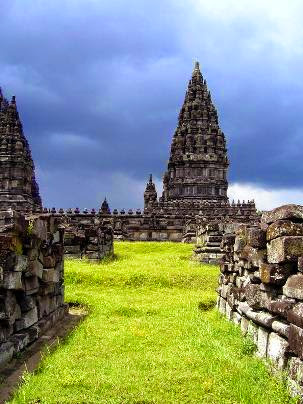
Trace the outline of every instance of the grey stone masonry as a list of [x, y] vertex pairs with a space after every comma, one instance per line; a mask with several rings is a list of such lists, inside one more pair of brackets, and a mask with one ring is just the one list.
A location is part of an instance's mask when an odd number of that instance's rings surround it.
[[5, 212], [0, 212], [0, 368], [15, 354], [21, 351], [36, 339], [66, 313], [67, 306], [64, 302], [64, 277], [63, 246], [64, 230], [58, 218], [48, 215], [23, 216], [15, 211], [10, 210]]
[[34, 166], [28, 142], [23, 133], [23, 129], [17, 108], [15, 96], [10, 103], [5, 99], [0, 88], [0, 210], [4, 210], [11, 208], [22, 212], [41, 211], [42, 205], [38, 185], [35, 178]]
[[102, 215], [75, 213], [77, 214], [69, 214], [58, 216], [60, 217], [65, 228], [64, 245], [64, 253], [66, 257], [75, 258], [85, 258], [94, 261], [99, 261], [106, 257], [111, 257], [113, 254], [113, 232], [110, 221], [102, 217]]
[[218, 298], [218, 308], [229, 320], [240, 314], [242, 332], [251, 334], [257, 346], [257, 355], [271, 360], [278, 368], [287, 370], [292, 390], [299, 394], [303, 397], [303, 381], [302, 377], [303, 361], [303, 279], [302, 268], [303, 246], [303, 207], [296, 205], [285, 205], [264, 214], [259, 225], [252, 226], [246, 225], [240, 225], [234, 234], [224, 234], [221, 245], [224, 255], [221, 265], [221, 273], [219, 277]]

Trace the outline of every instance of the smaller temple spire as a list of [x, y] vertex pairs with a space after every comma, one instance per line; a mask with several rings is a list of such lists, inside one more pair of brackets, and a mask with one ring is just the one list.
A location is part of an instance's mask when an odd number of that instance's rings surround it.
[[111, 213], [108, 202], [107, 201], [106, 197], [105, 197], [100, 209], [99, 213], [103, 215], [106, 215], [111, 214]]
[[146, 188], [144, 194], [144, 208], [147, 209], [155, 202], [157, 201], [157, 193], [156, 188], [154, 182], [153, 184], [152, 174], [149, 175], [149, 180], [147, 183]]

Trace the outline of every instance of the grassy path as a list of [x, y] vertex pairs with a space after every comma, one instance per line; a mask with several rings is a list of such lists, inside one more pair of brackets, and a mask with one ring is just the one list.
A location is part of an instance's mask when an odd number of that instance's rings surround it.
[[115, 250], [119, 258], [113, 262], [96, 265], [73, 261], [66, 262], [66, 297], [68, 301], [83, 304], [89, 307], [90, 313], [83, 323], [52, 353], [46, 356], [36, 374], [26, 374], [22, 385], [11, 402], [16, 403], [200, 403], [293, 403], [286, 394], [284, 385], [275, 378], [269, 376], [264, 364], [252, 356], [249, 342], [241, 337], [240, 332], [234, 325], [227, 322], [213, 309], [208, 308], [214, 304], [218, 270], [215, 266], [204, 266], [188, 261], [192, 249], [190, 245], [166, 243], [116, 243]]

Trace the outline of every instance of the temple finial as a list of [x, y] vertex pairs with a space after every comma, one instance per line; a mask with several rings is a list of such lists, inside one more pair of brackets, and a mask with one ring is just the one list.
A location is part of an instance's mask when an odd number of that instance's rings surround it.
[[150, 183], [154, 182], [152, 180], [152, 174], [150, 174], [149, 179], [149, 183]]
[[194, 68], [193, 72], [200, 72], [200, 65], [198, 61], [195, 61]]

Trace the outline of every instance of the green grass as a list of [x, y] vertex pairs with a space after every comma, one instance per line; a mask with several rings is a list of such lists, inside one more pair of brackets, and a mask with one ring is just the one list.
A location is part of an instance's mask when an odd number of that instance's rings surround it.
[[89, 315], [55, 351], [46, 355], [39, 368], [34, 374], [25, 373], [23, 383], [11, 403], [201, 403], [295, 403], [288, 396], [281, 378], [270, 376], [264, 363], [253, 356], [249, 341], [243, 338], [238, 328], [221, 317], [213, 307], [215, 303], [218, 267], [189, 262], [193, 245], [166, 243], [135, 243], [121, 242], [115, 244], [116, 259], [99, 265], [76, 261], [67, 261], [65, 269], [66, 301], [84, 305], [89, 309]]

